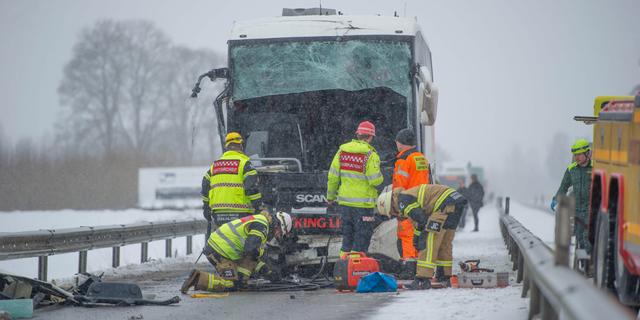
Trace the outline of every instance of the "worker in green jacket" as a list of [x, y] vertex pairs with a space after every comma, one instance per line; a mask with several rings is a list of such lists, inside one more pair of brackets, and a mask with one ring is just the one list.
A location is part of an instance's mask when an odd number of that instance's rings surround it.
[[196, 290], [200, 290], [216, 292], [223, 291], [234, 291], [243, 288], [253, 274], [265, 274], [270, 271], [261, 258], [263, 256], [265, 244], [273, 238], [279, 240], [292, 230], [292, 220], [290, 215], [284, 212], [279, 212], [272, 214], [263, 210], [260, 214], [247, 216], [224, 224], [211, 233], [203, 252], [207, 259], [215, 268], [217, 272], [209, 273], [193, 269], [188, 277], [184, 282], [180, 290], [185, 294], [192, 286]]
[[262, 197], [259, 188], [257, 171], [252, 166], [249, 158], [243, 151], [243, 138], [238, 132], [229, 132], [225, 138], [225, 152], [219, 159], [215, 161], [203, 177], [201, 191], [203, 203], [203, 214], [208, 223], [207, 238], [211, 232], [211, 220], [216, 226], [220, 226], [227, 222], [259, 212], [259, 209], [262, 205]]
[[552, 200], [551, 204], [551, 208], [554, 212], [557, 204], [557, 196], [562, 195], [566, 195], [569, 187], [573, 187], [573, 194], [575, 198], [575, 223], [574, 232], [577, 242], [579, 248], [585, 249], [589, 255], [591, 252], [591, 245], [588, 239], [588, 211], [589, 205], [592, 165], [590, 143], [584, 139], [578, 139], [574, 144], [571, 149], [575, 161], [569, 165], [565, 172], [559, 188]]
[[361, 122], [356, 131], [356, 139], [341, 145], [334, 157], [328, 173], [327, 200], [330, 206], [337, 202], [342, 221], [342, 233], [343, 239], [340, 253], [341, 257], [348, 252], [367, 252], [373, 232], [373, 226], [375, 221], [373, 208], [375, 207], [378, 194], [376, 187], [383, 182], [383, 177], [380, 171], [380, 159], [374, 148], [370, 144], [375, 135], [375, 125], [368, 121]]

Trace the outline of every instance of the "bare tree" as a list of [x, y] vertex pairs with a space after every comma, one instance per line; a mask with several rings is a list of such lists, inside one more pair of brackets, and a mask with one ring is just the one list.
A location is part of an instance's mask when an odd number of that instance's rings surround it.
[[204, 141], [199, 133], [204, 126], [205, 129], [215, 126], [213, 109], [210, 105], [217, 91], [207, 87], [197, 99], [190, 98], [190, 91], [198, 76], [217, 65], [221, 59], [213, 51], [202, 49], [194, 50], [186, 47], [176, 46], [171, 49], [170, 62], [167, 66], [166, 79], [163, 79], [164, 88], [162, 98], [163, 109], [166, 114], [168, 122], [163, 137], [167, 137], [165, 147], [170, 148], [177, 157], [177, 161], [182, 165], [193, 164], [194, 154], [206, 144], [210, 144], [208, 137], [204, 136]]
[[144, 154], [154, 142], [155, 133], [162, 124], [165, 114], [161, 111], [160, 100], [164, 85], [160, 80], [164, 78], [170, 45], [170, 39], [151, 23], [144, 21], [118, 21], [104, 20], [98, 22], [92, 27], [83, 31], [74, 47], [72, 60], [64, 67], [64, 76], [59, 89], [62, 105], [68, 107], [63, 122], [72, 129], [65, 133], [75, 144], [91, 147], [96, 140], [101, 144], [106, 154], [111, 154], [116, 147], [125, 147], [134, 151], [138, 155]]
[[139, 156], [149, 150], [159, 129], [163, 127], [168, 118], [167, 114], [162, 111], [161, 98], [167, 84], [163, 81], [170, 61], [170, 40], [165, 34], [151, 23], [146, 21], [125, 21], [120, 23], [125, 32], [125, 40], [123, 44], [125, 49], [123, 58], [127, 60], [128, 66], [123, 73], [125, 103], [118, 114], [118, 121], [126, 142], [135, 152]]
[[68, 107], [64, 120], [74, 133], [75, 143], [91, 145], [96, 141], [101, 144], [104, 152], [108, 155], [112, 153], [115, 141], [118, 113], [124, 100], [123, 85], [124, 72], [128, 66], [125, 56], [125, 31], [120, 23], [108, 20], [98, 22], [91, 28], [85, 29], [81, 32], [78, 42], [74, 45], [72, 60], [65, 66], [63, 79], [58, 90], [61, 100], [61, 104]]

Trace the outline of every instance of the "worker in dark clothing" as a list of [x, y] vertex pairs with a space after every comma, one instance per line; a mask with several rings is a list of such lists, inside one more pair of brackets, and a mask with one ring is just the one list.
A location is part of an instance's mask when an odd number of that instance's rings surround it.
[[464, 194], [468, 201], [471, 208], [474, 220], [474, 227], [473, 231], [476, 232], [479, 230], [478, 227], [479, 220], [478, 215], [480, 209], [483, 205], [484, 191], [483, 186], [479, 183], [478, 178], [476, 174], [471, 174], [471, 183], [465, 190]]
[[554, 212], [557, 204], [557, 195], [566, 195], [569, 187], [573, 187], [573, 193], [575, 197], [575, 226], [574, 231], [579, 249], [585, 249], [587, 254], [591, 254], [591, 244], [588, 239], [588, 212], [591, 182], [591, 178], [592, 167], [590, 143], [584, 139], [578, 139], [574, 144], [571, 149], [575, 161], [568, 166], [565, 172], [559, 188], [552, 200], [551, 208]]
[[182, 285], [180, 291], [185, 294], [192, 286], [196, 290], [201, 290], [217, 292], [222, 291], [234, 291], [243, 288], [252, 274], [268, 274], [268, 267], [262, 260], [265, 244], [274, 237], [278, 240], [291, 231], [292, 227], [292, 220], [289, 214], [282, 212], [272, 214], [263, 210], [260, 214], [252, 215], [223, 224], [211, 234], [203, 251], [209, 262], [215, 267], [216, 271], [212, 273], [208, 273], [193, 269]]
[[252, 166], [249, 158], [243, 151], [243, 138], [238, 132], [229, 132], [225, 139], [225, 147], [226, 151], [219, 159], [214, 162], [203, 178], [201, 192], [203, 203], [203, 215], [208, 222], [207, 239], [212, 229], [211, 223], [212, 219], [216, 226], [220, 226], [230, 221], [250, 215], [258, 212], [262, 205], [262, 196], [259, 189], [257, 172]]

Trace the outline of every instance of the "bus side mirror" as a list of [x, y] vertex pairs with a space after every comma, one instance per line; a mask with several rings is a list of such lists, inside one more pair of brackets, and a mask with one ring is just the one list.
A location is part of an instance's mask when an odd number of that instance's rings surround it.
[[437, 114], [438, 90], [431, 80], [429, 69], [423, 66], [419, 70], [417, 77], [419, 82], [418, 97], [418, 104], [420, 107], [420, 121], [422, 125], [431, 126], [435, 123]]

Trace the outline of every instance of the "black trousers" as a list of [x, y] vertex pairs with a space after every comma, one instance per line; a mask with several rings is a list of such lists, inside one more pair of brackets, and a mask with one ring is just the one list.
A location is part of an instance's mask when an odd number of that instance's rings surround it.
[[471, 208], [472, 210], [474, 222], [475, 230], [478, 230], [478, 224], [479, 222], [478, 213], [481, 207], [474, 207], [472, 206]]
[[343, 237], [341, 251], [344, 252], [356, 251], [361, 252], [367, 252], [369, 247], [375, 223], [375, 220], [373, 208], [358, 208], [340, 205], [337, 208], [341, 216], [342, 221], [342, 235]]

